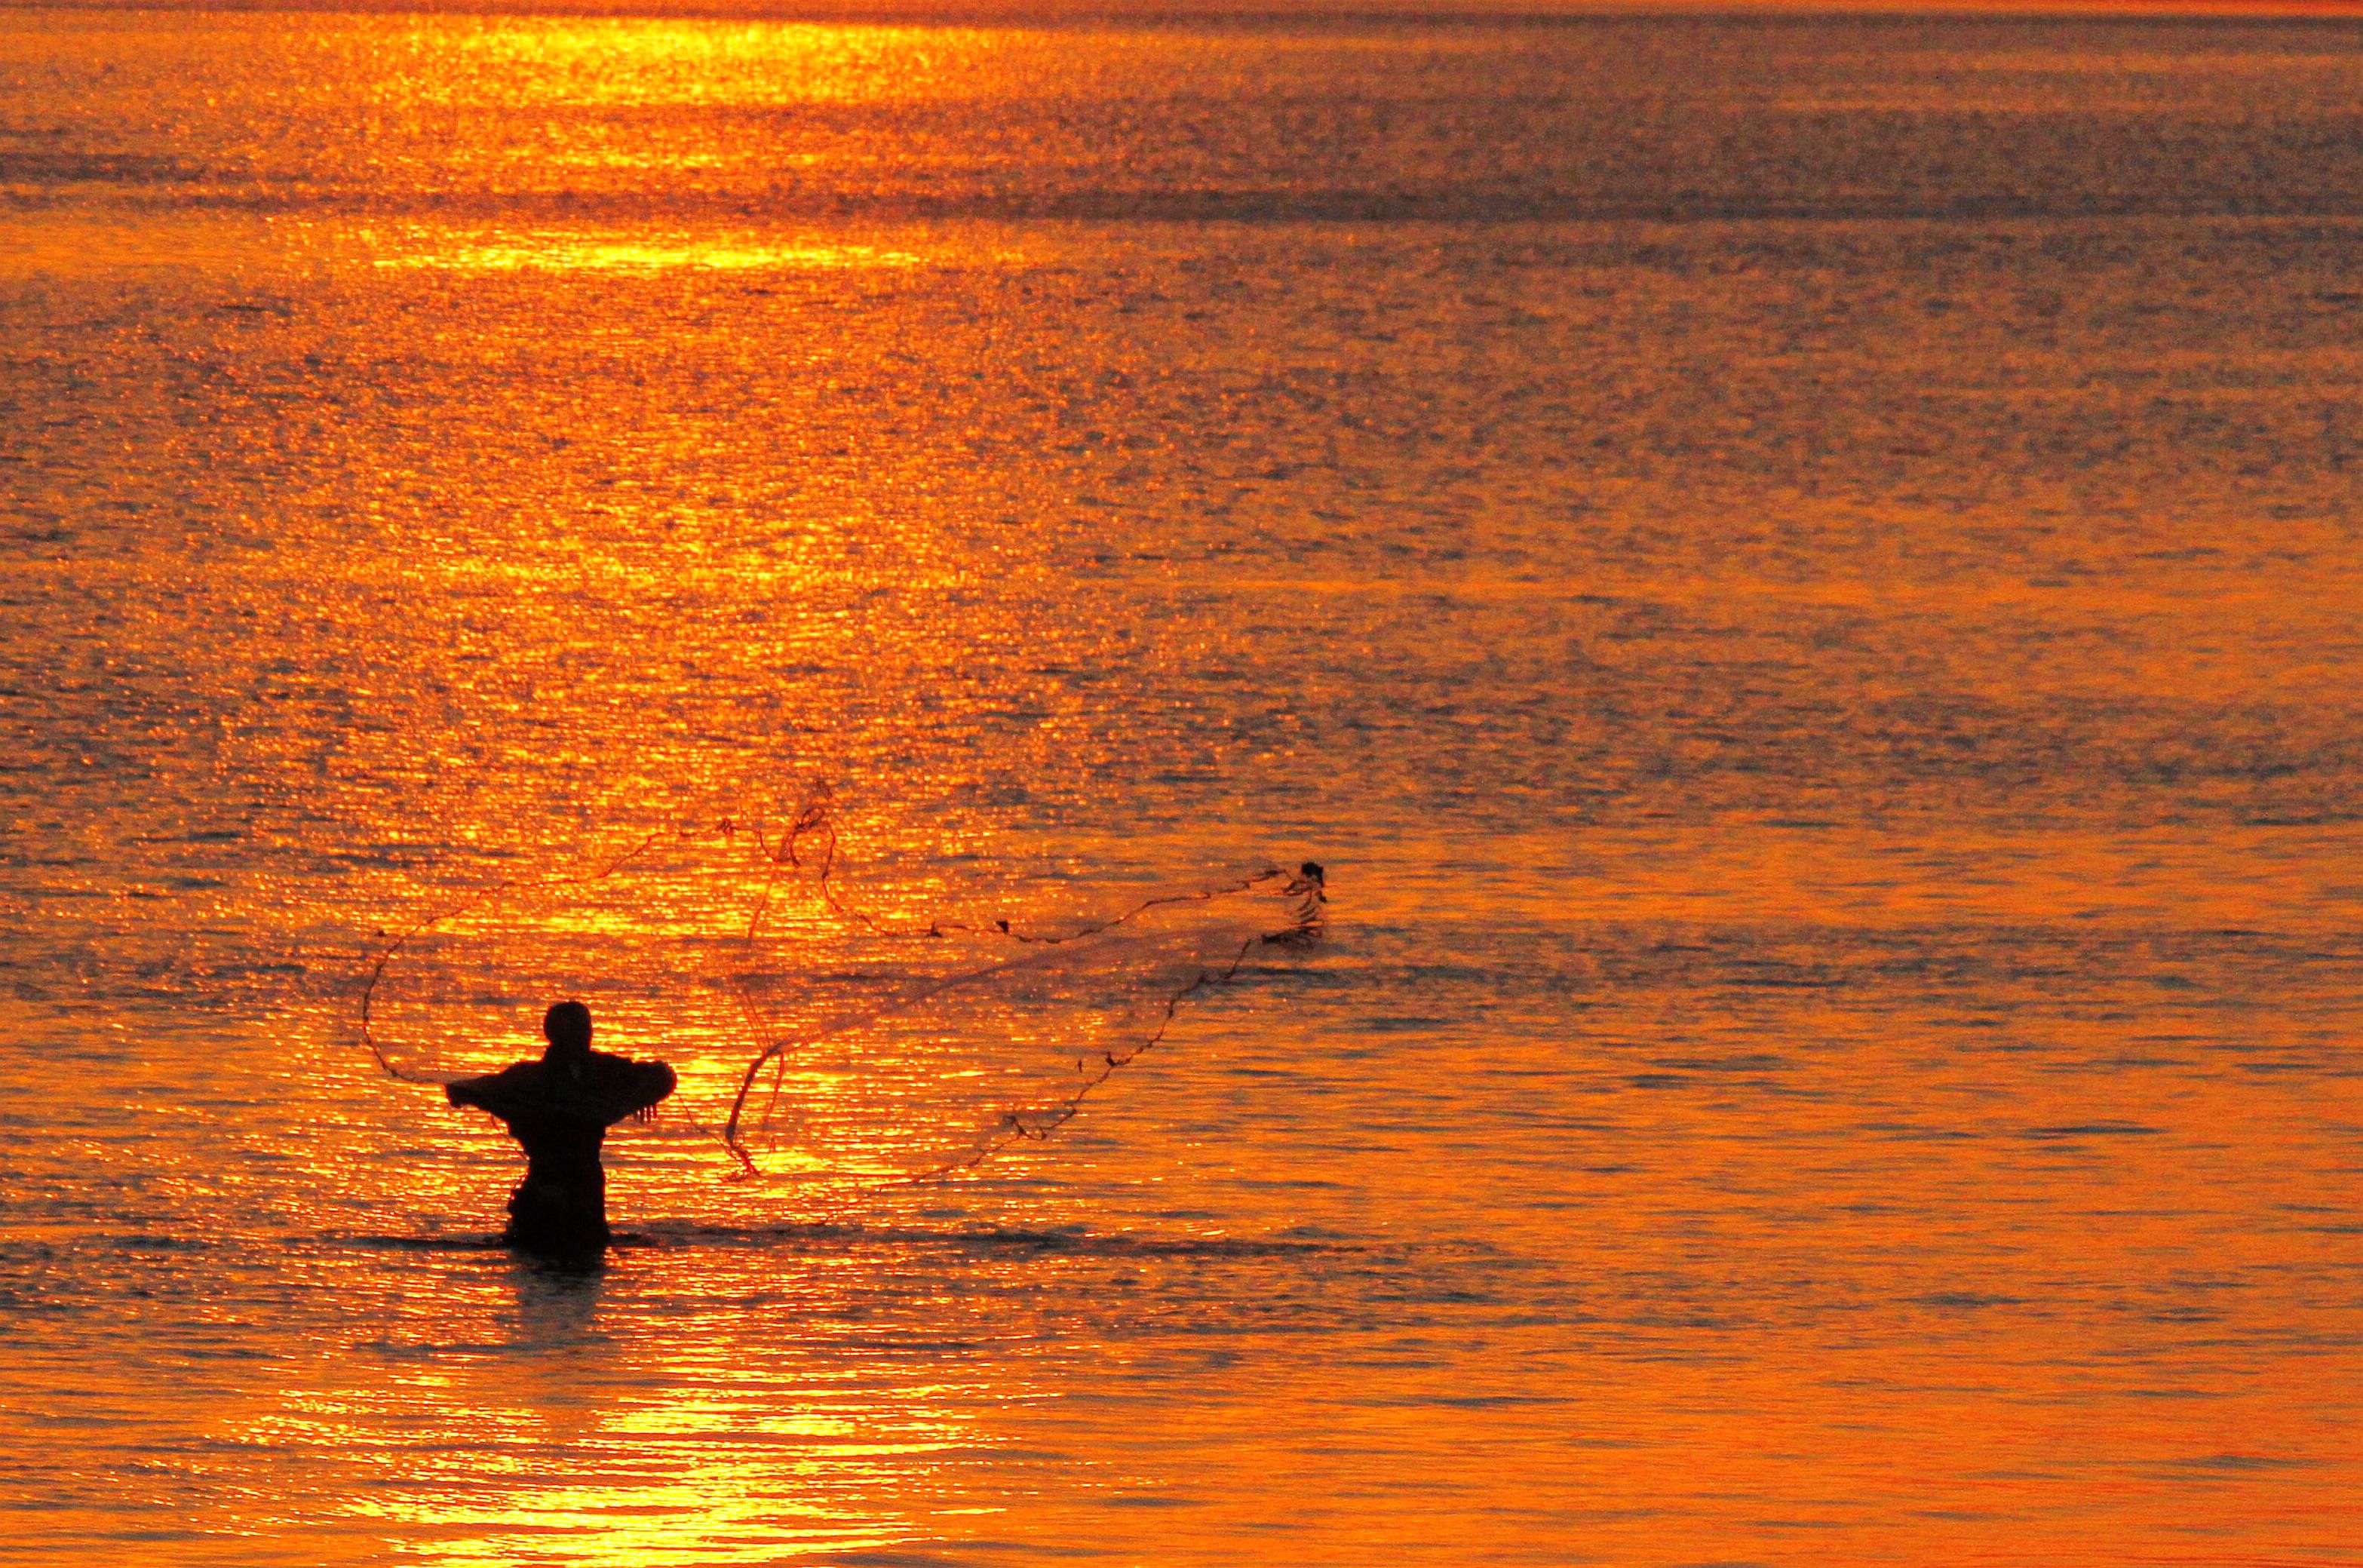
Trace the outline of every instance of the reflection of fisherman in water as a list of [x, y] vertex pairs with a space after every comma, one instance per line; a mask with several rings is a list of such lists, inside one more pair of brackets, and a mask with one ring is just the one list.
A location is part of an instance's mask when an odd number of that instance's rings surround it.
[[609, 1242], [601, 1150], [606, 1127], [636, 1114], [645, 1114], [673, 1092], [677, 1078], [662, 1062], [641, 1062], [591, 1050], [592, 1016], [581, 1002], [567, 1001], [550, 1006], [542, 1024], [549, 1046], [539, 1062], [517, 1062], [498, 1073], [452, 1083], [446, 1087], [451, 1104], [481, 1108], [502, 1121], [525, 1150], [528, 1172], [509, 1200], [510, 1223], [503, 1240], [521, 1250], [556, 1255], [596, 1254]]

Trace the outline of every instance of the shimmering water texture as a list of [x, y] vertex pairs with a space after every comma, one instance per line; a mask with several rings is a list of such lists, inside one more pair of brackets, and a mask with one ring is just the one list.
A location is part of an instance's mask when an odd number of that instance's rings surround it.
[[[1005, 1564], [1740, 1563], [2332, 1564], [2357, 1559], [2363, 1267], [2357, 1103], [2363, 32], [2344, 22], [1678, 20], [980, 28], [0, 10], [0, 1559], [42, 1562]], [[681, 1067], [679, 1099], [609, 1142], [616, 1248], [598, 1273], [540, 1270], [490, 1246], [518, 1162], [497, 1129], [413, 1079], [526, 1056], [559, 995], [594, 1006], [602, 1047]], [[1328, 867], [1324, 940], [1257, 948], [1293, 921], [1304, 861]]]

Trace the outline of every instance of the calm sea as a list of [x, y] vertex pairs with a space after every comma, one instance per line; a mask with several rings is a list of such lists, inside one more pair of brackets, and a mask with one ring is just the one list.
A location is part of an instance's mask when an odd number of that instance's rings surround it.
[[[39, 1562], [760, 1564], [2326, 1564], [2363, 1560], [2363, 25], [1819, 19], [949, 27], [0, 10], [0, 1561]], [[1049, 1000], [996, 978], [880, 1014], [970, 938], [870, 944], [794, 871], [750, 942], [749, 832], [827, 788], [847, 907], [1047, 933], [1271, 862], [1327, 864], [1331, 936], [1202, 991], [1064, 1127], [945, 1181], [880, 1186], [862, 1172], [1072, 1051], [1138, 1046], [1174, 978], [1145, 947], [1071, 962]], [[611, 1204], [630, 1240], [595, 1274], [533, 1268], [489, 1247], [516, 1160], [492, 1125], [378, 1072], [359, 1029], [380, 935], [465, 904], [388, 966], [373, 1023], [401, 1062], [481, 1070], [527, 1051], [548, 1000], [590, 999], [607, 1045], [682, 1069], [681, 1113], [612, 1142]], [[740, 1182], [707, 1131], [758, 1042], [851, 1020], [790, 1061], [762, 1179]]]

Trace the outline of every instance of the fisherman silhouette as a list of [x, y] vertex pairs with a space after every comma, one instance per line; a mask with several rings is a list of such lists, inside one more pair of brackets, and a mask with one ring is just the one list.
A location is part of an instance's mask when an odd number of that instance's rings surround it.
[[509, 1200], [510, 1223], [502, 1240], [519, 1250], [545, 1256], [575, 1257], [600, 1254], [611, 1240], [605, 1209], [605, 1177], [600, 1153], [607, 1127], [628, 1117], [646, 1113], [675, 1090], [676, 1073], [663, 1062], [638, 1062], [590, 1049], [593, 1027], [590, 1010], [578, 1001], [552, 1005], [542, 1022], [548, 1047], [539, 1061], [519, 1061], [495, 1073], [454, 1082], [446, 1087], [451, 1105], [483, 1109], [503, 1122], [526, 1152], [528, 1172]]

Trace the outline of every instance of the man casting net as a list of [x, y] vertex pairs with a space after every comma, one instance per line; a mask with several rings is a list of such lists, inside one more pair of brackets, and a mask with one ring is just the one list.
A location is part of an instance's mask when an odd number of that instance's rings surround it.
[[1207, 994], [1274, 973], [1325, 931], [1326, 884], [1321, 866], [1257, 867], [1182, 887], [1124, 888], [1075, 878], [1015, 906], [990, 893], [917, 882], [852, 890], [839, 873], [834, 812], [824, 795], [778, 822], [710, 817], [451, 893], [373, 952], [361, 1004], [362, 1041], [393, 1077], [446, 1084], [513, 1055], [500, 1037], [549, 996], [579, 996], [597, 1016], [602, 1033], [678, 1070], [682, 1091], [656, 1114], [659, 1131], [708, 1142], [719, 1173], [763, 1181], [895, 1182], [956, 1175], [1015, 1143], [1055, 1136], [1122, 1070], [1163, 1042]]

